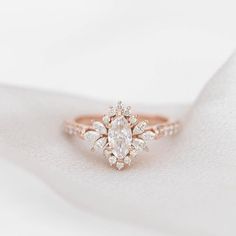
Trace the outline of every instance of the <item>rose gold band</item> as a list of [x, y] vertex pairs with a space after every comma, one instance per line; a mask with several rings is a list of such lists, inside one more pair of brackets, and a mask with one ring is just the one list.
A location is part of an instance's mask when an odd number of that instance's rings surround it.
[[[137, 116], [139, 120], [143, 120], [148, 121], [148, 125], [146, 129], [144, 130], [149, 130], [154, 131], [156, 135], [155, 138], [158, 139], [163, 136], [170, 136], [175, 134], [179, 131], [180, 127], [180, 122], [178, 121], [172, 121], [168, 118], [163, 116], [157, 115], [152, 115], [140, 114]], [[71, 135], [75, 135], [81, 137], [79, 138], [83, 138], [84, 133], [92, 129], [92, 123], [95, 121], [101, 121], [103, 116], [99, 115], [82, 115], [70, 120], [65, 122], [65, 132]]]

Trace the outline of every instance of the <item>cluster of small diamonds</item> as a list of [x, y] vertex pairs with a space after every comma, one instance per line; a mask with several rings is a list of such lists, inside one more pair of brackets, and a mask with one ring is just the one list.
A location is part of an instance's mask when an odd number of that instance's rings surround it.
[[155, 132], [158, 136], [162, 137], [160, 136], [170, 136], [174, 135], [179, 132], [180, 128], [180, 123], [178, 122], [174, 122], [172, 123], [171, 123], [163, 125], [157, 125], [155, 129]]
[[[91, 149], [96, 150], [102, 150], [104, 155], [108, 161], [111, 166], [115, 166], [119, 170], [123, 169], [125, 166], [129, 166], [133, 158], [140, 152], [144, 150], [148, 150], [146, 142], [155, 138], [156, 136], [155, 132], [150, 130], [146, 130], [147, 126], [147, 121], [138, 122], [137, 117], [131, 114], [131, 107], [124, 107], [122, 103], [118, 102], [117, 106], [113, 107], [110, 107], [106, 115], [103, 115], [102, 122], [98, 121], [94, 121], [92, 126], [93, 128], [89, 130], [84, 133], [84, 139], [88, 141], [91, 145]], [[109, 142], [109, 133], [112, 129], [112, 124], [121, 117], [126, 121], [127, 125], [123, 131], [131, 132], [132, 139], [128, 148], [127, 154], [122, 156], [117, 156], [115, 151], [114, 143]], [[128, 137], [127, 142], [129, 143]]]
[[66, 132], [67, 134], [75, 136], [81, 133], [82, 130], [78, 127], [74, 126], [70, 124], [68, 124], [66, 123], [64, 127], [65, 134]]

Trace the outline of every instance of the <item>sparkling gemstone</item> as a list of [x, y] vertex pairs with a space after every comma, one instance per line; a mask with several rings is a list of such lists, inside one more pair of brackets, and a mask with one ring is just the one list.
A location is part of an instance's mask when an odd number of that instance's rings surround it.
[[117, 109], [123, 109], [123, 105], [122, 101], [119, 101], [117, 104]]
[[108, 160], [111, 166], [116, 163], [117, 160], [115, 156], [110, 156]]
[[138, 152], [135, 148], [134, 148], [130, 150], [129, 156], [133, 158], [137, 156]]
[[145, 131], [144, 133], [139, 136], [144, 140], [149, 141], [154, 139], [155, 137], [155, 133], [152, 131]]
[[129, 106], [125, 109], [124, 114], [126, 116], [130, 116], [131, 114], [131, 107]]
[[114, 107], [110, 107], [108, 113], [109, 116], [111, 117], [115, 115], [116, 113], [116, 109]]
[[105, 137], [103, 137], [99, 139], [95, 142], [94, 148], [97, 149], [102, 149], [105, 145], [107, 142], [107, 138]]
[[93, 121], [93, 127], [98, 133], [102, 134], [106, 134], [107, 133], [107, 129], [105, 128], [104, 124], [100, 123], [102, 122], [95, 121], [94, 123]]
[[132, 125], [136, 124], [137, 120], [137, 117], [133, 116], [131, 116], [129, 120]]
[[103, 122], [105, 125], [109, 124], [110, 120], [109, 116], [105, 115], [103, 118]]
[[124, 159], [124, 163], [128, 165], [130, 165], [131, 161], [131, 160], [127, 155]]
[[110, 151], [112, 150], [110, 150], [106, 148], [107, 149], [104, 149], [103, 153], [106, 158], [109, 158], [110, 157], [112, 152]]
[[124, 163], [122, 162], [117, 162], [116, 165], [117, 169], [120, 170], [123, 168], [124, 168]]
[[91, 143], [95, 142], [100, 136], [101, 135], [97, 132], [95, 131], [87, 131], [84, 135], [84, 139], [87, 141]]
[[133, 134], [135, 135], [140, 134], [144, 132], [147, 125], [148, 124], [144, 121], [141, 122], [140, 122], [134, 127]]
[[146, 144], [144, 140], [137, 138], [136, 137], [133, 141], [133, 143], [132, 143], [135, 148], [137, 151], [141, 151], [146, 148]]
[[120, 116], [113, 120], [111, 124], [111, 127], [108, 131], [108, 139], [109, 143], [112, 148], [112, 152], [116, 157], [120, 159], [125, 157], [128, 154], [130, 146], [131, 146], [132, 138], [132, 132], [128, 122], [124, 116]]

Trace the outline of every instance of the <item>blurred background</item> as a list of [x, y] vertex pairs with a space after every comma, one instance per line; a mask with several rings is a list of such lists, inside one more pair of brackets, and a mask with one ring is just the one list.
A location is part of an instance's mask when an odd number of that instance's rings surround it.
[[[81, 95], [103, 100], [122, 100], [126, 102], [149, 103], [189, 103], [193, 101], [208, 80], [233, 52], [235, 48], [236, 39], [235, 14], [236, 5], [235, 1], [221, 0], [217, 1], [205, 0], [192, 1], [186, 0], [155, 0], [151, 1], [127, 0], [92, 0], [62, 1], [58, 0], [26, 1], [0, 1], [0, 83], [17, 86], [57, 91], [70, 94]], [[1, 159], [0, 186], [0, 235], [10, 236], [43, 235], [91, 235], [126, 235], [130, 234], [141, 235], [147, 235], [147, 233], [114, 222], [110, 224], [107, 220], [77, 211], [61, 199], [40, 181], [5, 161]]]
[[183, 103], [193, 101], [206, 82], [235, 49], [236, 35], [236, 26], [235, 1], [215, 1], [205, 0], [193, 1], [181, 0], [177, 1], [169, 0], [138, 1], [130, 0], [123, 1], [105, 0], [98, 1], [90, 0], [80, 1], [0, 1], [0, 83], [47, 89], [93, 97], [98, 99], [117, 100], [146, 103], [165, 103], [174, 102]]

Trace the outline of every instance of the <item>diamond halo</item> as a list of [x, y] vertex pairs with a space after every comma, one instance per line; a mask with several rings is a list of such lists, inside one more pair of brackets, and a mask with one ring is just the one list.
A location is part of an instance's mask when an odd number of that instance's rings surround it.
[[102, 117], [101, 121], [94, 121], [91, 129], [85, 132], [83, 136], [85, 140], [89, 142], [92, 148], [93, 149], [98, 150], [98, 149], [102, 150], [105, 157], [108, 161], [110, 165], [115, 167], [119, 170], [130, 165], [134, 157], [143, 150], [148, 151], [146, 141], [152, 140], [156, 138], [156, 133], [150, 130], [147, 130], [148, 121], [141, 121], [139, 122], [136, 116], [132, 115], [131, 111], [131, 107], [126, 107], [119, 101], [115, 107], [110, 107], [106, 115]]

